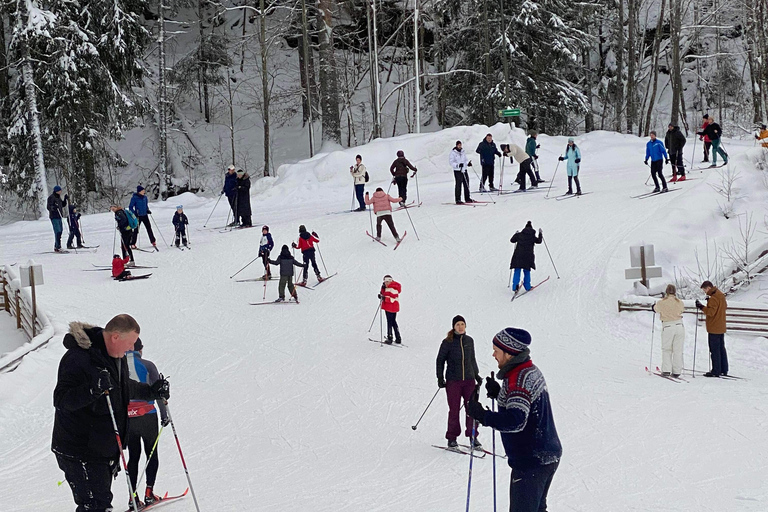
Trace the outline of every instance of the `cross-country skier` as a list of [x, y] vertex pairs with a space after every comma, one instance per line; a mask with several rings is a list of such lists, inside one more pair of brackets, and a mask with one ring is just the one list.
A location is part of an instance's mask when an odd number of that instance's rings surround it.
[[183, 205], [178, 205], [172, 221], [175, 231], [174, 243], [176, 247], [179, 247], [180, 241], [186, 248], [188, 245], [186, 234], [186, 227], [189, 223], [188, 217], [184, 214]]
[[355, 193], [359, 206], [355, 211], [361, 212], [367, 210], [364, 201], [364, 190], [367, 179], [367, 171], [365, 166], [362, 162], [362, 155], [356, 155], [356, 163], [354, 166], [350, 166], [350, 172], [353, 178]]
[[376, 228], [376, 240], [380, 242], [382, 230], [382, 222], [386, 222], [397, 242], [401, 240], [394, 225], [392, 214], [391, 203], [402, 203], [402, 197], [394, 198], [378, 187], [371, 198], [366, 191], [365, 198], [365, 204], [373, 204], [373, 209], [377, 219]]
[[[127, 466], [132, 486], [136, 495], [137, 503], [141, 507], [137, 486], [138, 470], [143, 444], [145, 456], [149, 458], [146, 469], [146, 486], [143, 502], [143, 507], [161, 500], [153, 491], [159, 466], [159, 457], [156, 442], [158, 438], [158, 428], [157, 411], [154, 400], [146, 400], [134, 399], [129, 402], [128, 410], [129, 424], [129, 436], [127, 442], [129, 457]], [[143, 358], [143, 343], [139, 337], [134, 345], [133, 350], [126, 353], [130, 378], [134, 381], [150, 385], [150, 386], [162, 378], [153, 362]], [[163, 427], [168, 426], [169, 420], [164, 400], [158, 400], [156, 405], [160, 408], [161, 423]], [[129, 509], [133, 505], [129, 499]]]
[[708, 335], [708, 342], [711, 360], [711, 372], [704, 373], [705, 377], [714, 377], [727, 376], [729, 369], [728, 359], [725, 344], [726, 320], [727, 302], [724, 294], [709, 281], [704, 281], [701, 286], [701, 290], [707, 295], [707, 306], [703, 305], [700, 301], [696, 300], [696, 307], [705, 314], [705, 322]]
[[304, 264], [298, 262], [292, 255], [287, 245], [283, 245], [281, 251], [276, 260], [267, 259], [269, 263], [280, 267], [280, 278], [278, 287], [279, 297], [275, 302], [285, 302], [285, 287], [287, 286], [292, 298], [298, 303], [298, 298], [293, 281], [294, 275], [294, 266], [304, 269], [305, 275], [304, 283], [306, 283], [306, 273], [308, 265], [306, 258]]
[[402, 344], [402, 340], [396, 318], [400, 308], [399, 296], [402, 289], [400, 283], [396, 282], [390, 275], [384, 275], [383, 282], [378, 297], [382, 302], [381, 309], [385, 312], [387, 324], [387, 337], [384, 342], [387, 344], [393, 344], [393, 331], [395, 337], [394, 342], [398, 344]]
[[505, 156], [510, 156], [511, 161], [513, 159], [519, 163], [519, 171], [515, 180], [515, 182], [519, 184], [519, 191], [526, 191], [526, 175], [530, 180], [532, 189], [538, 188], [538, 182], [531, 168], [533, 160], [520, 146], [514, 144], [510, 144], [505, 152]]
[[462, 204], [461, 197], [462, 186], [464, 191], [464, 198], [466, 203], [471, 203], [475, 202], [471, 199], [469, 189], [469, 178], [467, 168], [472, 162], [468, 162], [465, 150], [463, 149], [461, 141], [456, 141], [456, 146], [449, 152], [449, 163], [453, 170], [455, 182], [455, 198], [456, 204]]
[[536, 268], [535, 264], [534, 245], [543, 243], [543, 234], [540, 228], [538, 232], [538, 237], [532, 225], [531, 221], [528, 221], [522, 231], [518, 231], [511, 237], [510, 242], [516, 244], [510, 264], [510, 269], [514, 269], [512, 288], [514, 292], [518, 292], [521, 269], [524, 275], [523, 284], [526, 291], [532, 289], [530, 271]]
[[115, 220], [117, 224], [117, 228], [120, 234], [121, 242], [122, 258], [129, 257], [128, 267], [134, 266], [134, 257], [131, 249], [132, 229], [126, 213], [122, 207], [118, 205], [114, 205], [109, 208], [115, 214]]
[[538, 156], [535, 151], [540, 148], [540, 144], [537, 143], [537, 138], [538, 132], [535, 130], [530, 130], [529, 137], [526, 142], [525, 152], [532, 158], [532, 165], [536, 178], [538, 184], [544, 182], [540, 176], [538, 162]]
[[665, 146], [668, 151], [669, 157], [672, 167], [673, 176], [670, 182], [682, 181], [686, 180], [683, 156], [683, 149], [686, 143], [685, 135], [681, 131], [679, 127], [670, 123], [668, 126], [668, 131], [665, 137]]
[[239, 219], [237, 203], [237, 199], [238, 195], [237, 190], [237, 176], [234, 165], [230, 165], [225, 176], [223, 188], [221, 193], [226, 195], [233, 215], [233, 221], [227, 227], [231, 227], [239, 225]]
[[55, 236], [54, 252], [61, 252], [61, 239], [63, 231], [63, 226], [62, 222], [63, 216], [63, 209], [65, 205], [67, 205], [68, 196], [66, 194], [62, 200], [62, 189], [58, 184], [53, 188], [53, 193], [47, 198], [47, 208]]
[[[79, 225], [79, 220], [81, 216], [76, 205], [71, 203], [68, 206], [68, 218], [69, 234], [67, 242], [67, 249], [83, 248], [82, 241], [82, 237]], [[77, 247], [71, 245], [76, 237]]]
[[309, 233], [304, 225], [299, 225], [299, 235], [298, 244], [294, 241], [291, 247], [300, 249], [302, 254], [304, 264], [303, 279], [301, 283], [298, 283], [302, 286], [306, 286], [308, 275], [308, 264], [311, 263], [317, 279], [319, 283], [324, 280], [321, 276], [321, 274], [316, 262], [314, 244], [319, 242], [319, 237], [316, 232], [312, 231], [311, 234]]
[[723, 165], [728, 164], [728, 155], [721, 147], [721, 140], [722, 130], [719, 124], [715, 122], [711, 115], [708, 119], [709, 121], [706, 127], [702, 129], [702, 131], [697, 133], [697, 135], [708, 137], [711, 141], [712, 147], [712, 164], [709, 168], [717, 167], [717, 155], [719, 154], [723, 159]]
[[148, 199], [146, 196], [146, 190], [141, 185], [137, 185], [137, 192], [133, 194], [129, 206], [129, 210], [136, 216], [139, 221], [139, 226], [132, 232], [131, 249], [137, 249], [137, 242], [141, 224], [144, 224], [152, 246], [156, 249], [156, 240], [153, 233], [149, 217], [151, 214], [148, 204]]
[[468, 414], [481, 424], [499, 431], [509, 464], [512, 470], [510, 488], [510, 512], [545, 512], [547, 508], [547, 496], [562, 455], [562, 449], [555, 425], [547, 385], [542, 373], [532, 362], [529, 356], [531, 337], [527, 331], [517, 328], [505, 328], [493, 338], [493, 356], [499, 367], [497, 378], [502, 379], [501, 385], [492, 376], [486, 378], [486, 391], [489, 398], [497, 400], [498, 412], [485, 409], [476, 398], [466, 406]]
[[760, 133], [755, 135], [755, 139], [758, 141], [762, 141], [762, 144], [761, 144], [763, 148], [768, 148], [768, 127], [764, 124], [762, 124]]
[[495, 156], [502, 156], [493, 140], [492, 134], [488, 133], [482, 141], [477, 146], [476, 151], [480, 156], [480, 160], [482, 171], [480, 186], [479, 191], [484, 193], [486, 178], [488, 181], [490, 191], [495, 191], [494, 183], [494, 178]]
[[262, 228], [262, 236], [260, 240], [259, 253], [265, 268], [265, 273], [262, 279], [267, 280], [271, 277], [271, 272], [269, 264], [269, 255], [273, 248], [274, 244], [272, 237], [269, 231], [269, 227], [265, 224]]
[[130, 278], [131, 272], [125, 269], [127, 263], [129, 263], [129, 257], [121, 258], [119, 255], [115, 254], [112, 261], [112, 275], [113, 279], [120, 281], [126, 280]]
[[683, 303], [676, 295], [676, 287], [672, 284], [667, 284], [664, 298], [656, 302], [652, 310], [659, 315], [662, 325], [662, 366], [661, 371], [663, 376], [679, 377], [683, 369], [683, 355], [685, 336], [685, 330], [682, 317], [685, 307]]
[[[169, 382], [162, 378], [150, 385], [131, 380], [125, 353], [133, 348], [141, 329], [133, 317], [123, 314], [112, 318], [103, 329], [80, 322], [69, 323], [70, 330], [62, 342], [67, 351], [61, 358], [53, 400], [55, 414], [51, 448], [71, 490], [79, 511], [103, 512], [113, 510], [111, 484], [119, 470], [120, 451], [118, 441], [125, 442], [128, 431], [128, 407], [130, 399], [153, 400], [170, 398]], [[117, 439], [112, 417], [117, 425]]]
[[250, 191], [251, 183], [249, 175], [240, 168], [237, 172], [237, 177], [236, 181], [237, 187], [237, 209], [241, 227], [252, 227], [252, 222], [251, 217], [252, 215], [250, 197]]
[[[703, 141], [703, 145], [704, 157], [701, 163], [709, 162], [709, 152], [712, 144], [710, 139], [707, 135], [699, 136], [699, 139]], [[704, 114], [701, 129], [703, 131], [705, 130], [710, 122], [710, 118], [708, 114]]]
[[577, 188], [576, 195], [582, 195], [578, 174], [580, 169], [581, 155], [580, 150], [575, 143], [574, 139], [571, 136], [568, 141], [564, 156], [559, 156], [558, 161], [567, 161], [568, 190], [565, 195], [573, 195], [572, 182], [575, 182]]
[[654, 192], [660, 192], [659, 183], [660, 178], [662, 187], [661, 192], [668, 192], [666, 181], [663, 174], [663, 167], [665, 159], [667, 164], [670, 162], [663, 143], [656, 137], [656, 131], [650, 131], [650, 139], [646, 145], [646, 152], [644, 162], [648, 166], [648, 159], [651, 158], [651, 176], [654, 182], [655, 186]]
[[[457, 438], [461, 433], [460, 414], [462, 398], [465, 406], [471, 399], [476, 389], [482, 382], [475, 355], [474, 339], [466, 334], [466, 320], [460, 315], [453, 317], [453, 326], [442, 342], [436, 360], [438, 387], [445, 388], [449, 409], [447, 430], [445, 435], [450, 449], [458, 447]], [[465, 426], [465, 434], [471, 441], [473, 437], [472, 419], [467, 412]], [[481, 450], [482, 446], [475, 434], [474, 439], [474, 447]], [[447, 362], [447, 371], [445, 368]]]
[[397, 157], [391, 165], [390, 172], [393, 177], [393, 182], [397, 184], [398, 188], [398, 194], [401, 199], [400, 205], [402, 206], [406, 205], [408, 176], [409, 169], [413, 171], [411, 178], [415, 177], [417, 170], [406, 158], [403, 151], [399, 150], [397, 153]]

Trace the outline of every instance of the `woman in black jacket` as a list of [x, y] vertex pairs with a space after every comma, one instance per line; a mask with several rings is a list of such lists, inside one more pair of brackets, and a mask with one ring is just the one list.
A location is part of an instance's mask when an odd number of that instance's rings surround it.
[[121, 247], [123, 259], [129, 257], [128, 267], [135, 265], [134, 256], [131, 249], [132, 231], [127, 215], [122, 206], [114, 205], [109, 208], [114, 213], [118, 231], [119, 231], [121, 239]]
[[241, 224], [241, 227], [252, 227], [252, 215], [250, 199], [250, 190], [251, 184], [249, 175], [242, 170], [237, 170], [237, 209]]
[[513, 282], [513, 291], [517, 292], [519, 285], [521, 269], [524, 275], [523, 285], [526, 291], [531, 289], [530, 271], [535, 268], [534, 244], [542, 244], [543, 236], [540, 228], [537, 236], [530, 220], [522, 231], [516, 232], [509, 241], [516, 244], [509, 269], [514, 269]]
[[[453, 327], [442, 342], [437, 358], [436, 363], [438, 386], [446, 389], [449, 410], [448, 425], [446, 436], [449, 448], [457, 448], [457, 437], [461, 434], [460, 413], [462, 397], [466, 406], [477, 388], [482, 382], [475, 355], [473, 338], [466, 334], [466, 322], [462, 316], [458, 315], [453, 318]], [[465, 426], [465, 435], [472, 440], [473, 421], [467, 414]], [[483, 448], [475, 433], [474, 447], [478, 449]], [[447, 362], [447, 371], [444, 370]]]

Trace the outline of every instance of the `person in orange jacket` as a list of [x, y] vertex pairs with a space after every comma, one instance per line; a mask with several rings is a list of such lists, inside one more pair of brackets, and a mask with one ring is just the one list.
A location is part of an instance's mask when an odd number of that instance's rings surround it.
[[755, 135], [755, 139], [762, 142], [761, 144], [763, 148], [768, 148], [768, 127], [764, 124], [761, 125], [761, 130], [759, 134]]
[[711, 360], [711, 370], [703, 375], [707, 377], [728, 376], [729, 367], [724, 337], [727, 329], [726, 320], [727, 302], [724, 294], [709, 281], [704, 281], [701, 286], [701, 290], [707, 295], [707, 303], [705, 307], [698, 299], [695, 304], [705, 315], [705, 322], [708, 335], [708, 342]]

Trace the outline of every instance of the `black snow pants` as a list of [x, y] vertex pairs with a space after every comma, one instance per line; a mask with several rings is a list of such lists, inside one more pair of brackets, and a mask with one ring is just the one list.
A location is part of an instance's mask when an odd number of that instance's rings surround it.
[[[143, 451], [147, 458], [151, 452], [158, 434], [158, 413], [152, 413], [130, 419], [130, 434], [128, 439], [127, 446], [129, 453], [129, 459], [127, 465], [129, 474], [133, 489], [138, 493], [136, 488], [139, 464], [141, 457], [143, 442]], [[146, 484], [149, 488], [154, 486], [159, 466], [158, 450], [155, 448], [146, 470]]]
[[66, 480], [72, 491], [74, 500], [77, 506], [76, 512], [109, 512], [113, 510], [111, 506], [113, 496], [111, 489], [113, 477], [117, 472], [117, 460], [110, 462], [90, 462], [73, 459], [56, 454], [59, 467], [64, 472]]
[[667, 185], [663, 173], [663, 169], [664, 161], [662, 160], [651, 161], [651, 176], [654, 182], [656, 190], [659, 188], [659, 178], [661, 181], [661, 185], [663, 189], [667, 189]]

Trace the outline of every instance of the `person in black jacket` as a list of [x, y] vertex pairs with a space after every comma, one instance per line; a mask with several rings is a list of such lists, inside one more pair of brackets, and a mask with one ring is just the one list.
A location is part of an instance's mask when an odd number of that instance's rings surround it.
[[54, 252], [61, 252], [61, 239], [63, 231], [63, 226], [62, 222], [63, 216], [63, 207], [67, 204], [68, 196], [61, 197], [62, 189], [60, 186], [56, 185], [53, 190], [53, 193], [47, 198], [47, 208], [54, 232], [55, 236]]
[[535, 268], [534, 244], [542, 244], [543, 238], [542, 230], [540, 228], [537, 236], [530, 220], [525, 227], [522, 231], [516, 232], [509, 241], [516, 244], [511, 261], [510, 269], [514, 269], [513, 282], [513, 291], [517, 292], [519, 286], [521, 269], [524, 275], [523, 284], [526, 291], [531, 289], [530, 271]]
[[129, 257], [129, 262], [127, 266], [131, 267], [135, 265], [133, 253], [131, 249], [132, 231], [127, 215], [122, 207], [118, 205], [114, 205], [109, 208], [114, 213], [118, 231], [120, 232], [121, 242], [122, 258]]
[[[125, 353], [132, 349], [141, 330], [135, 319], [128, 315], [118, 315], [109, 321], [104, 329], [79, 322], [72, 322], [63, 343], [67, 350], [60, 362], [57, 381], [53, 396], [55, 415], [51, 447], [71, 489], [78, 511], [106, 512], [112, 510], [111, 480], [118, 474], [120, 452], [112, 420], [113, 413], [120, 440], [125, 442], [128, 432], [128, 405], [131, 398], [145, 400], [168, 399], [170, 394], [168, 381], [162, 377], [152, 385], [139, 383], [130, 379]], [[112, 412], [109, 407], [105, 393], [111, 402]]]
[[175, 228], [175, 239], [174, 243], [176, 247], [179, 247], [180, 241], [183, 243], [184, 247], [188, 247], [186, 232], [186, 227], [189, 222], [187, 216], [184, 214], [182, 205], [178, 205], [172, 221]]
[[[67, 249], [83, 248], [82, 241], [82, 237], [79, 226], [79, 220], [81, 217], [76, 205], [70, 202], [68, 209], [68, 222], [69, 234], [67, 242]], [[76, 237], [77, 245], [75, 248], [72, 244]]]
[[[466, 320], [460, 315], [453, 317], [453, 326], [441, 344], [436, 362], [438, 386], [446, 389], [449, 411], [446, 435], [449, 449], [458, 447], [456, 439], [461, 434], [460, 413], [462, 397], [465, 404], [469, 402], [476, 389], [482, 382], [475, 356], [474, 343], [473, 338], [466, 334]], [[473, 434], [473, 421], [467, 414], [465, 425], [465, 435], [472, 440]], [[478, 449], [483, 448], [475, 433], [474, 447]]]
[[405, 207], [407, 196], [407, 189], [409, 169], [413, 171], [411, 178], [415, 177], [417, 170], [417, 168], [411, 164], [407, 158], [405, 158], [404, 151], [400, 150], [397, 153], [397, 157], [390, 166], [390, 172], [393, 177], [393, 181], [398, 187], [398, 196], [401, 198], [400, 205]]
[[671, 182], [682, 181], [686, 181], [683, 157], [683, 149], [686, 143], [686, 137], [681, 131], [679, 127], [670, 123], [668, 126], [668, 131], [665, 137], [665, 144], [672, 167], [673, 175]]
[[237, 204], [237, 176], [234, 165], [230, 165], [225, 176], [224, 185], [221, 193], [226, 195], [233, 215], [233, 222], [228, 225], [228, 227], [238, 226], [239, 220]]
[[717, 157], [718, 153], [723, 159], [723, 165], [728, 164], [728, 155], [721, 147], [721, 140], [722, 130], [719, 124], [715, 122], [711, 116], [708, 118], [709, 122], [706, 127], [700, 132], [696, 134], [703, 137], [707, 136], [710, 140], [712, 145], [712, 164], [710, 168], [717, 167]]
[[249, 175], [241, 169], [237, 171], [237, 209], [241, 227], [252, 227], [252, 215], [250, 199], [250, 191], [251, 183]]
[[275, 302], [285, 302], [285, 287], [287, 285], [292, 298], [298, 303], [298, 298], [293, 281], [294, 275], [294, 266], [307, 270], [308, 262], [303, 264], [297, 261], [292, 255], [287, 245], [282, 245], [281, 252], [276, 260], [267, 259], [270, 264], [280, 267], [280, 278], [278, 287], [279, 297]]
[[480, 160], [482, 168], [482, 173], [479, 191], [484, 193], [485, 189], [484, 186], [487, 178], [489, 184], [489, 188], [492, 192], [496, 190], [493, 183], [494, 179], [494, 173], [495, 157], [497, 156], [501, 157], [502, 155], [498, 150], [493, 139], [492, 134], [489, 133], [479, 144], [476, 150], [476, 153], [480, 154]]

